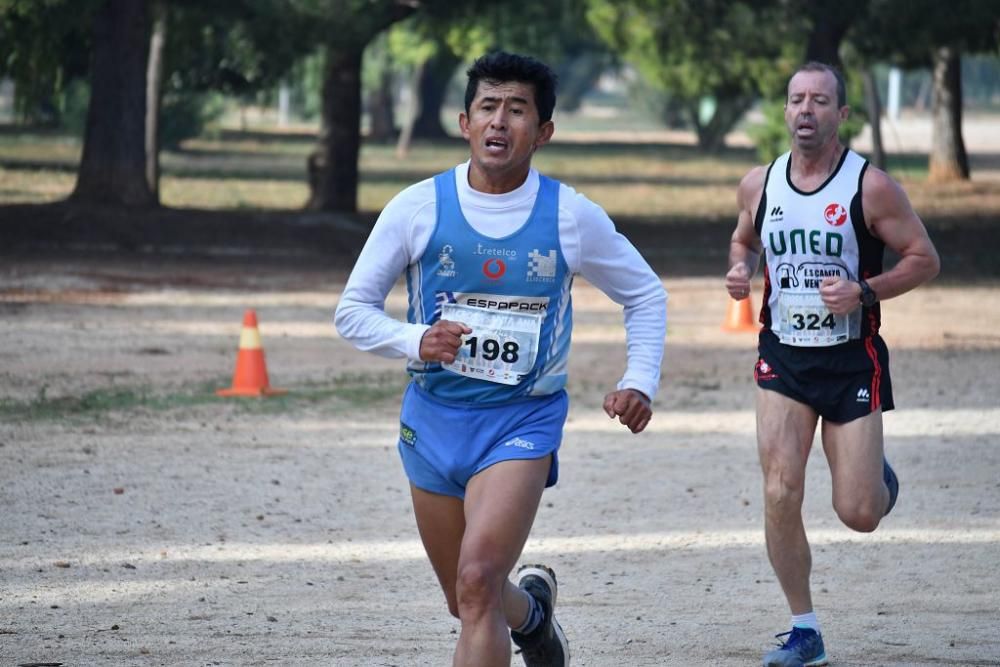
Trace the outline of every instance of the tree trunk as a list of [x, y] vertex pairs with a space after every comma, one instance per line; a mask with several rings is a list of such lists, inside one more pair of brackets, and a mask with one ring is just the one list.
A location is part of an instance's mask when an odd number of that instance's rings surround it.
[[441, 121], [441, 113], [449, 84], [461, 60], [445, 46], [439, 46], [437, 53], [424, 64], [420, 77], [417, 82], [419, 106], [413, 129], [413, 138], [434, 139], [446, 138], [448, 134]]
[[91, 92], [78, 177], [72, 200], [132, 206], [148, 206], [156, 203], [146, 179], [145, 162], [145, 82], [150, 33], [145, 0], [107, 0], [95, 18]]
[[842, 62], [839, 53], [840, 45], [845, 31], [842, 27], [831, 22], [816, 22], [808, 38], [806, 53], [806, 61], [815, 61], [830, 65], [843, 72]]
[[407, 116], [397, 141], [395, 154], [398, 159], [406, 159], [410, 149], [417, 117], [421, 106], [419, 81], [423, 78], [423, 71], [426, 67], [428, 61], [424, 60], [417, 65], [411, 77], [410, 90], [410, 98]]
[[700, 116], [698, 103], [690, 108], [689, 112], [696, 130], [699, 149], [706, 153], [717, 153], [725, 147], [725, 139], [727, 135], [739, 121], [753, 102], [752, 98], [737, 95], [733, 97], [727, 97], [721, 96], [717, 98], [715, 110], [710, 119], [706, 123]]
[[812, 22], [812, 28], [808, 36], [805, 56], [807, 61], [818, 61], [835, 67], [843, 73], [843, 67], [839, 51], [845, 35], [853, 23], [867, 11], [868, 0], [811, 0], [802, 3], [803, 9]]
[[886, 161], [881, 134], [881, 117], [882, 113], [881, 102], [874, 74], [871, 68], [865, 68], [864, 73], [864, 83], [867, 106], [872, 136], [872, 153], [871, 162], [878, 168], [884, 170]]
[[167, 7], [164, 1], [160, 0], [153, 5], [153, 24], [149, 50], [146, 84], [146, 120], [145, 131], [146, 175], [147, 182], [155, 202], [159, 203], [159, 185], [160, 171], [159, 154], [160, 150], [159, 129], [160, 106], [163, 65], [163, 50], [166, 37]]
[[311, 193], [308, 209], [344, 212], [357, 212], [358, 161], [360, 150], [361, 90], [361, 71], [364, 43], [359, 46], [349, 45], [342, 46], [332, 45], [327, 46], [322, 99], [322, 121], [317, 150], [309, 157], [309, 170]]
[[962, 114], [961, 59], [959, 49], [952, 47], [940, 47], [934, 53], [932, 112], [932, 144], [929, 159], [929, 181], [938, 183], [962, 180], [968, 180], [970, 176], [969, 164], [962, 134]]
[[368, 106], [370, 121], [369, 139], [374, 142], [386, 143], [394, 139], [396, 135], [396, 130], [394, 112], [394, 97], [392, 87], [393, 80], [391, 69], [387, 66], [380, 72], [378, 85], [370, 93], [368, 97]]

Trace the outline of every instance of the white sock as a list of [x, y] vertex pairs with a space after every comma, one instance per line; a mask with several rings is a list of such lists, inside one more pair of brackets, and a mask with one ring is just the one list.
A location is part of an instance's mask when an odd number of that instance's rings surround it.
[[806, 614], [792, 615], [791, 625], [794, 627], [807, 628], [814, 630], [819, 634], [821, 634], [819, 622], [814, 611], [811, 611]]
[[539, 626], [543, 618], [543, 611], [539, 603], [534, 596], [528, 594], [529, 602], [529, 608], [528, 613], [522, 625], [517, 628], [512, 629], [519, 634], [529, 634]]

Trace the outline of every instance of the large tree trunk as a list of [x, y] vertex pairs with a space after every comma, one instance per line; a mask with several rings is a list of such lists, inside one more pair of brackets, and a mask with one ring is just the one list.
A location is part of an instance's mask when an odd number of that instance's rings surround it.
[[359, 179], [358, 159], [360, 154], [362, 97], [361, 72], [364, 51], [370, 41], [383, 30], [413, 13], [418, 5], [407, 0], [396, 0], [390, 3], [368, 3], [368, 9], [357, 16], [344, 14], [344, 29], [333, 31], [336, 40], [326, 46], [326, 61], [322, 93], [322, 119], [317, 149], [307, 159], [311, 193], [306, 207], [315, 210], [353, 213], [357, 211], [357, 191]]
[[833, 66], [842, 71], [843, 67], [839, 50], [845, 35], [853, 23], [867, 10], [868, 0], [809, 0], [802, 3], [802, 8], [812, 21], [812, 28], [807, 38], [806, 61], [817, 61]]
[[157, 0], [153, 7], [154, 18], [149, 50], [146, 84], [146, 121], [145, 130], [146, 176], [149, 187], [155, 201], [159, 203], [159, 185], [160, 171], [159, 154], [160, 150], [159, 131], [160, 102], [163, 67], [163, 50], [166, 38], [167, 8], [164, 0]]
[[932, 144], [929, 159], [929, 182], [945, 182], [970, 179], [970, 170], [962, 133], [962, 112], [961, 63], [959, 50], [953, 47], [939, 47], [934, 53], [932, 112]]
[[149, 37], [148, 8], [145, 0], [107, 0], [96, 16], [94, 27], [94, 48], [91, 84], [91, 100], [88, 110], [82, 155], [77, 182], [72, 196], [73, 200], [131, 206], [155, 205], [155, 199], [147, 183], [145, 167], [145, 84]]
[[872, 136], [872, 151], [871, 162], [878, 168], [884, 170], [886, 162], [881, 133], [881, 124], [882, 106], [874, 74], [871, 68], [866, 68], [864, 72], [864, 84], [867, 107]]
[[354, 213], [357, 209], [358, 161], [360, 150], [361, 91], [361, 69], [364, 44], [358, 46], [344, 46], [328, 45], [326, 53], [326, 64], [322, 95], [322, 120], [318, 147], [310, 157], [309, 166], [311, 193], [308, 209]]
[[449, 84], [461, 60], [444, 45], [438, 47], [437, 53], [427, 61], [421, 70], [421, 74], [417, 84], [418, 90], [419, 110], [412, 130], [414, 138], [431, 139], [446, 138], [448, 134], [441, 120], [441, 113]]

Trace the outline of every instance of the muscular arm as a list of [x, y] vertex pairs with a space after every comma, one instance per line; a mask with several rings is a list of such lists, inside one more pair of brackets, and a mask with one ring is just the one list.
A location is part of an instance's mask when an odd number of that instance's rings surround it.
[[[922, 222], [913, 210], [905, 193], [899, 185], [881, 170], [870, 167], [865, 174], [862, 185], [862, 206], [869, 231], [900, 255], [901, 259], [891, 270], [866, 280], [881, 301], [898, 296], [935, 277], [940, 270], [940, 261], [936, 250]], [[820, 292], [831, 311], [840, 314], [852, 311], [858, 306], [861, 289], [859, 283], [833, 278], [823, 280]]]
[[882, 301], [902, 294], [935, 277], [940, 270], [940, 261], [936, 250], [922, 222], [913, 210], [905, 193], [899, 185], [880, 170], [869, 168], [864, 176], [862, 205], [870, 231], [901, 256], [899, 262], [890, 270], [869, 280], [869, 284]]
[[742, 180], [738, 188], [737, 197], [739, 213], [736, 227], [730, 241], [729, 266], [725, 283], [730, 296], [735, 299], [743, 299], [749, 295], [750, 282], [758, 266], [762, 252], [762, 245], [754, 227], [755, 214], [762, 195], [767, 167], [759, 166], [750, 171]]

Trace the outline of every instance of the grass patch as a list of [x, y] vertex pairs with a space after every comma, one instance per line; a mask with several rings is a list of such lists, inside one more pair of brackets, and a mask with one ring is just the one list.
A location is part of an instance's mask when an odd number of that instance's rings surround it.
[[48, 396], [48, 386], [42, 386], [34, 398], [26, 400], [0, 399], [0, 420], [8, 423], [70, 419], [93, 420], [115, 413], [145, 412], [163, 412], [188, 408], [226, 404], [243, 413], [256, 414], [278, 414], [320, 404], [328, 404], [331, 410], [339, 412], [360, 407], [367, 407], [400, 398], [408, 378], [396, 372], [377, 375], [346, 375], [334, 377], [327, 381], [289, 388], [289, 393], [264, 399], [252, 398], [224, 398], [216, 395], [214, 390], [227, 384], [226, 379], [203, 383], [194, 388], [165, 393], [155, 391], [149, 386], [99, 388], [76, 395]]
[[[653, 221], [700, 221], [736, 218], [736, 188], [743, 175], [758, 162], [751, 149], [729, 148], [716, 155], [706, 155], [690, 145], [651, 142], [635, 143], [596, 140], [588, 143], [554, 142], [540, 151], [533, 162], [541, 171], [572, 186], [606, 209], [613, 218], [628, 216]], [[222, 130], [184, 143], [182, 150], [162, 153], [161, 199], [167, 207], [213, 210], [301, 210], [308, 197], [306, 157], [316, 146], [312, 134]], [[81, 146], [78, 138], [27, 129], [17, 133], [0, 133], [0, 204], [56, 202], [72, 193]], [[939, 186], [927, 184], [927, 155], [917, 153], [889, 154], [889, 173], [901, 181], [918, 213], [925, 219], [956, 217], [995, 219], [1000, 216], [1000, 154], [972, 154], [974, 181]], [[441, 141], [415, 143], [406, 159], [397, 158], [394, 145], [363, 143], [360, 158], [359, 209], [376, 212], [404, 188], [467, 159], [469, 149], [459, 138]]]

